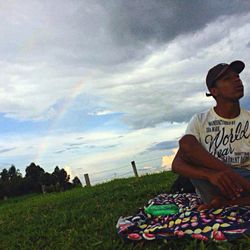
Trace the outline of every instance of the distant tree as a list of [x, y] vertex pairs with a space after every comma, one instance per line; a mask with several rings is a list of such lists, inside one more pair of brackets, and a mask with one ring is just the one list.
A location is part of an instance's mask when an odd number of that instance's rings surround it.
[[41, 177], [41, 184], [48, 186], [55, 184], [55, 179], [53, 175], [46, 172], [47, 173], [42, 174]]
[[8, 175], [10, 180], [13, 179], [22, 177], [22, 176], [19, 170], [18, 171], [14, 165], [11, 165], [11, 166], [8, 171]]
[[60, 191], [70, 189], [76, 186], [82, 186], [81, 180], [77, 177], [73, 178], [73, 183], [69, 182], [70, 177], [67, 173], [63, 168], [61, 170], [57, 165], [52, 174], [45, 172], [44, 169], [32, 162], [29, 166], [27, 166], [25, 170], [25, 174], [24, 179], [18, 169], [13, 165], [8, 169], [3, 169], [0, 173], [0, 199], [5, 199], [5, 197], [17, 196], [30, 193], [37, 192], [47, 192]]
[[1, 180], [4, 182], [9, 180], [9, 175], [8, 170], [4, 168], [0, 174], [1, 176]]
[[20, 184], [19, 188], [20, 192], [20, 195], [28, 194], [34, 192], [32, 188], [33, 188], [31, 180], [28, 178], [22, 178]]
[[6, 196], [7, 197], [16, 196], [21, 194], [20, 187], [22, 180], [22, 176], [19, 170], [18, 171], [14, 165], [13, 165], [8, 169], [10, 170], [5, 169], [4, 168], [0, 174], [1, 175], [0, 184], [0, 197], [2, 198]]
[[75, 187], [79, 186], [82, 187], [82, 184], [79, 178], [77, 176], [73, 178], [75, 179], [72, 180], [72, 182]]
[[26, 174], [25, 177], [29, 177], [33, 179], [35, 181], [39, 181], [39, 180], [41, 176], [45, 171], [40, 166], [35, 164], [36, 163], [32, 163], [26, 168], [25, 172], [26, 170]]
[[5, 194], [4, 189], [4, 184], [2, 180], [0, 180], [0, 199], [3, 199]]
[[35, 192], [42, 192], [41, 184], [42, 186], [41, 180], [44, 173], [45, 172], [44, 169], [34, 163], [32, 163], [26, 168], [25, 172], [26, 172], [25, 178], [27, 179], [27, 183], [29, 187], [29, 190]]
[[64, 184], [68, 182], [69, 182], [70, 178], [70, 174], [69, 176], [66, 171], [62, 168], [60, 171], [60, 184]]
[[58, 183], [59, 183], [59, 182], [60, 176], [59, 178], [60, 174], [60, 170], [58, 166], [56, 166], [52, 174], [54, 176], [55, 184]]
[[2, 200], [5, 196], [10, 196], [10, 188], [9, 173], [7, 169], [5, 167], [0, 174], [1, 176], [1, 182], [0, 187], [1, 189], [0, 194]]
[[67, 183], [69, 183], [70, 176], [67, 173], [63, 168], [61, 169], [60, 170], [58, 166], [56, 166], [53, 173], [51, 174], [55, 177], [56, 181], [56, 184], [59, 184], [60, 188], [64, 190], [67, 189]]

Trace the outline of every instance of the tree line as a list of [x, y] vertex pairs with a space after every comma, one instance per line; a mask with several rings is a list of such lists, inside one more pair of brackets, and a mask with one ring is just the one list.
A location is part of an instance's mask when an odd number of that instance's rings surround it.
[[70, 177], [64, 169], [56, 166], [52, 174], [44, 171], [44, 169], [32, 162], [25, 170], [25, 176], [23, 177], [19, 170], [13, 165], [8, 169], [4, 168], [0, 173], [0, 199], [5, 199], [10, 197], [19, 196], [32, 193], [42, 193], [64, 191], [75, 187], [82, 186], [80, 179], [76, 176], [70, 183]]

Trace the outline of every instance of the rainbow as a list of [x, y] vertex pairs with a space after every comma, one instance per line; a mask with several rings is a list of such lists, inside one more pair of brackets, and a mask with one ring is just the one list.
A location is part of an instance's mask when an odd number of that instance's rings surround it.
[[[49, 135], [50, 133], [58, 124], [72, 104], [77, 96], [81, 93], [83, 88], [84, 88], [84, 80], [82, 79], [74, 85], [69, 95], [65, 100], [63, 104], [60, 108], [57, 115], [54, 119], [49, 128], [47, 134]], [[39, 145], [38, 148], [36, 156], [34, 158], [35, 160], [33, 161], [37, 164], [39, 164], [39, 162], [42, 158], [42, 157], [45, 153], [48, 147], [50, 142], [49, 140], [49, 136], [45, 136], [45, 137]]]
[[[81, 92], [84, 86], [84, 80], [82, 79], [75, 84], [74, 84], [70, 93], [64, 101], [63, 105], [59, 108], [58, 113], [55, 117], [50, 126], [48, 129], [47, 136], [45, 136], [39, 145], [36, 153], [34, 157], [34, 162], [37, 163], [39, 162], [46, 151], [50, 142], [49, 137], [51, 131], [56, 127], [67, 111], [75, 99]], [[36, 49], [35, 46], [39, 38], [40, 38], [45, 35], [49, 34], [50, 30], [49, 29], [51, 25], [50, 22], [50, 18], [46, 17], [44, 17], [43, 23], [43, 27], [39, 29], [37, 29], [33, 32], [30, 35], [21, 46], [17, 56], [21, 57], [26, 54], [31, 53], [29, 52], [33, 50], [31, 49]]]

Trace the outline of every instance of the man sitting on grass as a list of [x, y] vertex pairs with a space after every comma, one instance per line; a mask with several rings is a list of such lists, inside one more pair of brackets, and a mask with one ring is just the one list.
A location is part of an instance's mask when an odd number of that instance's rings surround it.
[[244, 94], [244, 90], [242, 82], [239, 75], [246, 65], [241, 61], [235, 61], [229, 64], [220, 63], [209, 70], [206, 79], [207, 88], [210, 92], [205, 95], [212, 96], [216, 102], [216, 106], [205, 112], [194, 115], [189, 123], [185, 134], [179, 142], [179, 149], [172, 164], [172, 170], [177, 173], [189, 177], [195, 188], [196, 192], [204, 203], [198, 208], [199, 210], [220, 207], [228, 205], [241, 205], [250, 206], [250, 112], [240, 107], [240, 99]]

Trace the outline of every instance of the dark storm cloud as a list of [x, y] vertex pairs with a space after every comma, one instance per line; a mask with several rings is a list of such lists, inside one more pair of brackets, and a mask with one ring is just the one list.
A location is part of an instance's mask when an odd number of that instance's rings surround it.
[[103, 67], [111, 65], [118, 65], [140, 59], [157, 49], [161, 44], [165, 44], [181, 34], [195, 32], [221, 15], [230, 15], [250, 11], [250, 1], [209, 1], [195, 0], [191, 1], [149, 0], [126, 1], [120, 0], [106, 1], [86, 0], [81, 2], [56, 1], [26, 1], [7, 6], [5, 12], [10, 12], [9, 16], [1, 13], [2, 26], [2, 34], [8, 42], [2, 42], [0, 47], [2, 58], [12, 61], [16, 59], [23, 62], [32, 62], [36, 60], [53, 64], [56, 60], [58, 68], [62, 65], [73, 66], [90, 66]]
[[195, 0], [183, 1], [161, 0], [157, 1], [153, 0], [140, 0], [132, 1], [114, 0], [105, 3], [106, 9], [111, 16], [110, 19], [111, 31], [117, 42], [126, 46], [127, 43], [131, 43], [138, 42], [139, 44], [144, 43], [153, 43], [157, 42], [161, 43], [165, 43], [173, 39], [178, 35], [195, 31], [204, 27], [207, 23], [212, 21], [222, 15], [229, 15], [246, 12], [250, 10], [250, 1], [237, 1], [239, 0], [229, 1], [225, 0], [221, 1], [211, 1]]

